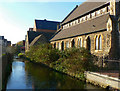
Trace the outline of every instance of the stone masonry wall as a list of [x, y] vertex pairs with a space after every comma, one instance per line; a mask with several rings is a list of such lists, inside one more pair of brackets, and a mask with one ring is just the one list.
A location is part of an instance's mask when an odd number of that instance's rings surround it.
[[98, 85], [104, 88], [109, 88], [107, 87], [111, 88], [110, 87], [114, 89], [119, 89], [120, 91], [120, 79], [107, 76], [108, 75], [104, 75], [92, 72], [87, 72], [85, 73], [86, 77], [86, 81], [91, 83], [95, 85]]
[[[57, 47], [58, 41], [60, 43], [59, 48], [61, 51], [61, 44], [63, 40], [64, 42], [64, 49], [66, 49], [66, 41], [70, 42], [69, 43], [69, 49], [71, 46], [71, 42], [74, 38], [75, 42], [75, 46], [76, 48], [78, 44], [77, 40], [78, 42], [78, 38], [82, 38], [82, 47], [85, 47], [85, 49], [87, 45], [86, 44], [86, 40], [89, 35], [90, 39], [91, 43], [90, 42], [91, 47], [90, 52], [95, 55], [101, 57], [104, 55], [105, 56], [106, 54], [106, 57], [109, 53], [111, 46], [111, 32], [109, 31], [105, 31], [103, 32], [99, 32], [86, 35], [79, 36], [71, 38], [60, 40], [52, 42], [50, 43], [52, 44], [56, 43], [56, 49]], [[102, 37], [102, 50], [95, 50], [95, 37], [101, 35]]]

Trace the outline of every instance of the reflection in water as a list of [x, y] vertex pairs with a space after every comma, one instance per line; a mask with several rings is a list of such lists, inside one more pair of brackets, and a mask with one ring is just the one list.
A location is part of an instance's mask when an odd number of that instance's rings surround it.
[[18, 61], [14, 61], [12, 64], [12, 72], [8, 81], [7, 85], [7, 89], [86, 89], [88, 88], [97, 89], [99, 88], [92, 85], [87, 84], [81, 81], [74, 78], [74, 79], [66, 75], [64, 75], [60, 73], [54, 71], [44, 66], [39, 64], [39, 65], [28, 62], [26, 63]]

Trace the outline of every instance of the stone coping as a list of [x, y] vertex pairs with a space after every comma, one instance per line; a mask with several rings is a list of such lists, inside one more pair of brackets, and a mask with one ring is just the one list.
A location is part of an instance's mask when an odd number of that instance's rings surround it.
[[107, 78], [111, 80], [114, 80], [120, 82], [120, 79], [119, 78], [111, 77], [110, 76], [97, 73], [88, 71], [84, 72], [86, 73], [87, 72], [91, 74], [98, 75], [96, 76]]

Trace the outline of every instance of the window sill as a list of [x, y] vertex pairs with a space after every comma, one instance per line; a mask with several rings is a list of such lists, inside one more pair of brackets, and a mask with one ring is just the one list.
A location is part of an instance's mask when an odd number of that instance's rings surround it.
[[95, 50], [95, 52], [101, 52], [103, 50]]

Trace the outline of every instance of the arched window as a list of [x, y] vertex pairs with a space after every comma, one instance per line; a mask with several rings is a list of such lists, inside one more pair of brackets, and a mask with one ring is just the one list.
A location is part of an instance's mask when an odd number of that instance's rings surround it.
[[64, 41], [62, 41], [61, 46], [61, 50], [64, 50]]
[[54, 48], [56, 48], [56, 41], [54, 44]]
[[74, 38], [71, 42], [71, 47], [75, 47], [75, 43]]
[[80, 38], [80, 47], [82, 47], [82, 38]]
[[98, 39], [99, 48], [97, 49], [102, 50], [102, 39], [100, 35]]
[[90, 51], [91, 49], [91, 41], [89, 35], [86, 40], [86, 49]]
[[98, 50], [98, 36], [96, 36], [95, 41], [95, 50]]
[[78, 44], [77, 42], [78, 45], [78, 49], [80, 46], [80, 40], [78, 38]]
[[69, 48], [69, 43], [70, 42], [66, 41], [66, 48]]
[[60, 43], [58, 41], [57, 45], [58, 50], [59, 49]]
[[77, 45], [78, 44], [77, 46], [80, 47], [82, 47], [82, 38], [79, 38], [78, 41]]

